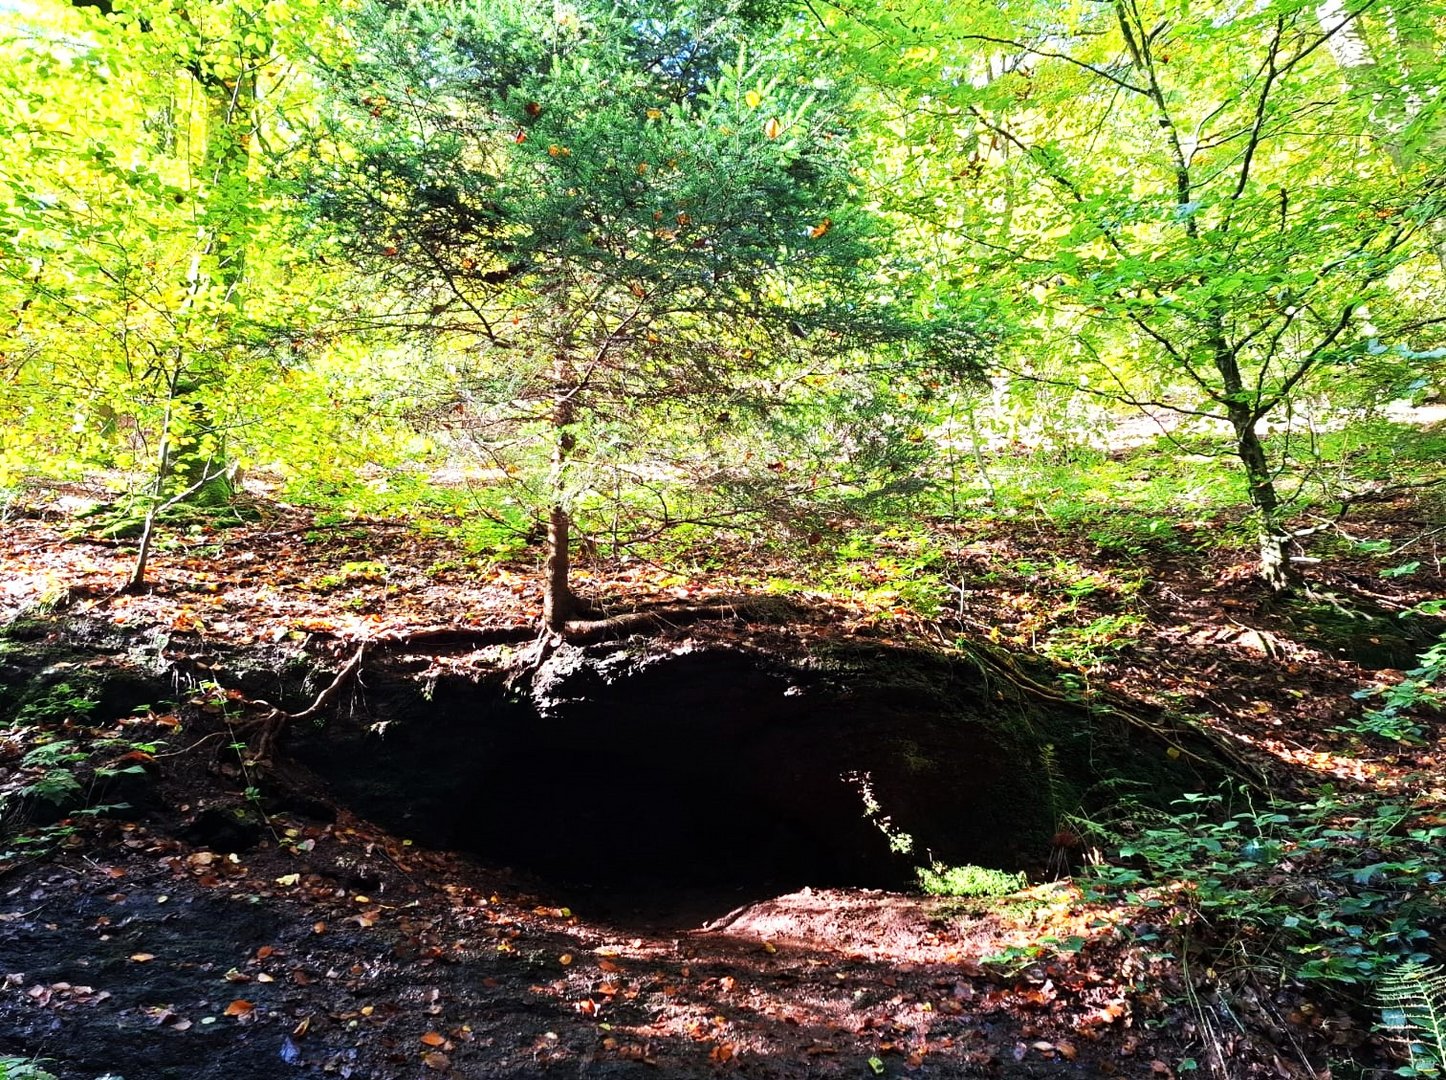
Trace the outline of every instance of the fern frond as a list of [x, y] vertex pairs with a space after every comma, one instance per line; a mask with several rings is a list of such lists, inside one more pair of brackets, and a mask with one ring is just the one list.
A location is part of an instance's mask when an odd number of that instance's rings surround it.
[[1401, 1041], [1409, 1052], [1412, 1075], [1427, 1077], [1441, 1076], [1446, 1060], [1446, 969], [1424, 965], [1415, 961], [1405, 961], [1384, 975], [1376, 987], [1377, 1002], [1382, 1014], [1381, 1027]]

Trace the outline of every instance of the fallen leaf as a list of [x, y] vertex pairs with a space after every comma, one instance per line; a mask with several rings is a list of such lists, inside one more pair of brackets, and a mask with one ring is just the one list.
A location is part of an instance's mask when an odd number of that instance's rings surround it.
[[130, 960], [137, 963], [147, 963], [155, 959], [155, 955], [147, 952], [138, 952], [129, 957]]
[[450, 1068], [450, 1058], [445, 1054], [434, 1051], [423, 1055], [422, 1060], [424, 1064], [429, 1068], [438, 1071], [442, 1071]]
[[446, 1037], [438, 1032], [431, 1031], [420, 1036], [420, 1041], [425, 1045], [432, 1047], [441, 1047], [447, 1042]]
[[249, 1016], [255, 1009], [254, 1004], [243, 999], [234, 999], [227, 1007], [222, 1015], [237, 1017]]

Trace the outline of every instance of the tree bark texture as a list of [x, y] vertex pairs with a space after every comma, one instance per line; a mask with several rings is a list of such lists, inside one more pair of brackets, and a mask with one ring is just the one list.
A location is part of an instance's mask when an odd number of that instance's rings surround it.
[[549, 487], [553, 501], [549, 513], [543, 599], [543, 623], [549, 629], [560, 633], [577, 609], [576, 600], [570, 586], [570, 543], [571, 521], [565, 501], [565, 473], [576, 441], [571, 429], [576, 413], [575, 399], [577, 392], [572, 364], [565, 352], [560, 352], [554, 361], [553, 384], [554, 401], [551, 421], [554, 437]]

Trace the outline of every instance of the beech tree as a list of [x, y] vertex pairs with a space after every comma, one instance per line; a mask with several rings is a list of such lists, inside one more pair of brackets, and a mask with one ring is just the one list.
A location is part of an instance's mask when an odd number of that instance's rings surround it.
[[[310, 282], [298, 281], [290, 253], [264, 242], [274, 234], [276, 204], [258, 149], [294, 72], [281, 54], [302, 38], [313, 44], [325, 38], [319, 8], [302, 0], [257, 11], [223, 0], [177, 4], [165, 0], [119, 4], [40, 3], [16, 16], [0, 35], [0, 124], [9, 151], [0, 165], [0, 304], [9, 317], [7, 345], [0, 354], [0, 475], [45, 463], [50, 471], [77, 471], [100, 464], [122, 470], [133, 479], [135, 498], [124, 505], [142, 519], [140, 548], [128, 586], [142, 588], [156, 515], [182, 501], [226, 502], [231, 497], [235, 447], [228, 437], [259, 421], [278, 366], [277, 344], [302, 334]], [[128, 512], [120, 527], [136, 525]]]
[[830, 21], [846, 59], [865, 71], [905, 119], [893, 131], [920, 182], [895, 204], [905, 216], [924, 223], [951, 267], [941, 279], [1005, 297], [1019, 333], [1002, 369], [1016, 377], [1054, 381], [1083, 395], [1228, 426], [1258, 524], [1261, 576], [1276, 590], [1291, 586], [1289, 496], [1278, 487], [1288, 452], [1271, 449], [1265, 433], [1328, 374], [1348, 372], [1355, 381], [1376, 354], [1425, 357], [1439, 340], [1439, 319], [1395, 302], [1402, 268], [1433, 275], [1432, 230], [1443, 211], [1439, 58], [1415, 47], [1408, 83], [1394, 86], [1367, 58], [1347, 65], [1351, 43], [1391, 30], [1419, 42], [1434, 17], [1418, 12], [1397, 27], [1366, 27], [1372, 4], [1297, 2], [1183, 4], [1130, 0], [1104, 5], [942, 9], [907, 0], [832, 10]]
[[362, 317], [448, 350], [455, 378], [444, 406], [509, 470], [519, 444], [546, 442], [549, 460], [534, 487], [547, 526], [543, 622], [555, 631], [583, 612], [569, 579], [574, 503], [602, 459], [653, 439], [662, 425], [725, 426], [749, 410], [784, 409], [801, 388], [887, 362], [891, 379], [915, 370], [940, 380], [975, 372], [989, 340], [975, 318], [930, 318], [916, 307], [907, 268], [889, 260], [880, 225], [859, 205], [850, 104], [846, 90], [787, 53], [788, 12], [730, 1], [538, 5], [530, 0], [476, 0], [465, 4], [365, 5], [354, 22], [356, 60], [329, 75], [335, 121], [320, 133], [301, 176], [303, 194], [338, 246], [372, 283]]

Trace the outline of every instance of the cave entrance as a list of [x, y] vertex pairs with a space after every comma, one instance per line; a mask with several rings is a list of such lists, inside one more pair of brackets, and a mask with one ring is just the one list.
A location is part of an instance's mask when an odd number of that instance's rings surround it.
[[[894, 692], [867, 695], [818, 685], [807, 673], [734, 650], [699, 651], [640, 665], [632, 654], [584, 655], [569, 669], [537, 679], [525, 698], [460, 679], [440, 681], [426, 698], [413, 681], [369, 679], [368, 709], [386, 728], [356, 722], [298, 736], [295, 754], [329, 779], [343, 802], [405, 837], [531, 873], [557, 886], [561, 901], [577, 908], [584, 896], [621, 919], [640, 909], [658, 916], [672, 907], [717, 916], [746, 901], [807, 886], [898, 888], [911, 882], [913, 865], [932, 854], [953, 861], [1017, 867], [1029, 833], [1048, 836], [1053, 813], [1031, 793], [1015, 747], [1003, 745], [953, 704], [920, 708]], [[870, 773], [885, 814], [922, 841], [910, 858], [891, 851], [886, 835], [865, 815], [861, 791], [849, 776]]]

